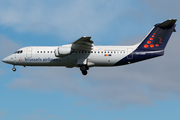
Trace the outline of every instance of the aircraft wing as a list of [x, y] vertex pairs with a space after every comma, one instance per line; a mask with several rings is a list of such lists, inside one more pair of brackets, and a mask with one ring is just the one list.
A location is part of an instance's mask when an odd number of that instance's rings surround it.
[[86, 36], [79, 38], [79, 39], [72, 43], [72, 50], [77, 50], [88, 51], [92, 50], [92, 49], [94, 45], [93, 44], [93, 40], [92, 42], [91, 37], [87, 37]]

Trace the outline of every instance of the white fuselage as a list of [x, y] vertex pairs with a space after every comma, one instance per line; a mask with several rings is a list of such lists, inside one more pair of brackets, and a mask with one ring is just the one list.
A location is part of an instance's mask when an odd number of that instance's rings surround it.
[[57, 47], [58, 46], [50, 47], [33, 47], [35, 46], [29, 47], [25, 47], [18, 50], [23, 52], [21, 53], [15, 53], [7, 57], [6, 59], [10, 60], [9, 63], [14, 65], [31, 66], [59, 66], [74, 67], [78, 67], [79, 64], [86, 64], [90, 67], [97, 66], [112, 66], [116, 63], [123, 58], [127, 56], [130, 59], [134, 56], [132, 55], [128, 56], [127, 55], [132, 53], [137, 47], [137, 45], [133, 45], [135, 46], [94, 46], [92, 50], [90, 51], [74, 51], [70, 54], [66, 56], [62, 57], [56, 57], [54, 53], [54, 52]]

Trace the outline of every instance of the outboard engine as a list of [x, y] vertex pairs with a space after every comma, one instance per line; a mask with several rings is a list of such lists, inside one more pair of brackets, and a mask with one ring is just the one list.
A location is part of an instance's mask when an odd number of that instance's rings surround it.
[[55, 56], [58, 57], [63, 57], [68, 55], [71, 54], [71, 44], [69, 45], [65, 45], [61, 46], [56, 49], [55, 50]]

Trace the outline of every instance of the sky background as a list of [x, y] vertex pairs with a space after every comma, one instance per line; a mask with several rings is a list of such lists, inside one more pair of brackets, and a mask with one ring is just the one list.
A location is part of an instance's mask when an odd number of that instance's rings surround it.
[[[18, 67], [16, 72], [12, 71], [12, 65], [7, 64], [0, 62], [0, 120], [171, 120], [180, 120], [180, 66], [179, 62], [180, 56], [179, 52], [180, 36], [179, 21], [177, 21], [176, 33], [173, 33], [165, 50], [165, 55], [161, 57], [148, 60], [126, 66], [122, 66], [109, 68], [90, 68], [87, 76], [83, 76], [78, 68], [52, 67]], [[142, 40], [151, 29], [155, 23], [159, 23], [171, 18], [180, 19], [180, 0], [98, 0], [52, 0], [0, 0], [0, 58], [1, 60], [21, 47], [32, 46], [59, 46], [73, 42], [83, 36], [91, 36], [95, 45], [133, 45]]]

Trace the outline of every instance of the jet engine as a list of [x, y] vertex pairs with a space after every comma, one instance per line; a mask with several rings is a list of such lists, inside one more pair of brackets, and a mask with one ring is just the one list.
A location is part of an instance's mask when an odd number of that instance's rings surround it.
[[63, 57], [69, 55], [71, 52], [71, 47], [69, 46], [61, 46], [56, 49], [55, 50], [55, 56], [58, 57]]

